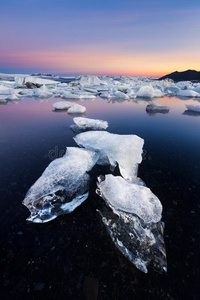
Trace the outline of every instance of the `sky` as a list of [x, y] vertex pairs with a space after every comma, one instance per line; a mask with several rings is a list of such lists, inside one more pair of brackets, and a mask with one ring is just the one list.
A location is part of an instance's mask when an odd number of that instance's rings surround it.
[[158, 77], [176, 71], [183, 71], [189, 69], [200, 70], [200, 0], [128, 0], [75, 0], [0, 0], [0, 72], [15, 73], [28, 73], [39, 72], [63, 74], [122, 75], [132, 76], [137, 75], [142, 75]]

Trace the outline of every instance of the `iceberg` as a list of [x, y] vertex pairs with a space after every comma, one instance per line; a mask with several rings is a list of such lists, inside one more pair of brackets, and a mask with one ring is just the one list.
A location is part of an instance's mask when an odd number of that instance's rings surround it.
[[105, 131], [88, 131], [90, 132], [79, 133], [74, 139], [76, 143], [80, 146], [90, 150], [97, 151], [99, 154], [99, 159], [97, 163], [100, 165], [110, 165], [112, 170], [116, 167], [118, 162], [120, 172], [122, 176], [126, 179], [130, 181], [134, 181], [137, 176], [138, 165], [142, 160], [142, 151], [144, 140], [136, 135], [124, 135], [112, 134]]
[[168, 106], [164, 106], [154, 102], [152, 102], [146, 106], [146, 111], [152, 113], [168, 113], [170, 109]]
[[156, 223], [160, 221], [162, 216], [162, 206], [158, 198], [152, 193], [150, 189], [142, 185], [137, 184], [126, 181], [125, 179], [119, 176], [114, 176], [111, 174], [105, 175], [105, 180], [101, 180], [99, 177], [98, 188], [99, 194], [112, 209], [116, 214], [116, 211], [121, 211], [134, 214], [144, 221], [145, 224], [152, 223], [150, 222]]
[[186, 97], [196, 97], [194, 98], [199, 97], [200, 99], [200, 93], [197, 92], [193, 90], [187, 89], [186, 90], [182, 90], [177, 93], [177, 96]]
[[106, 227], [111, 238], [115, 245], [127, 259], [137, 267], [141, 272], [148, 273], [148, 266], [152, 266], [160, 272], [167, 271], [167, 266], [165, 245], [163, 236], [164, 232], [163, 226], [162, 222], [146, 224], [140, 219], [136, 216], [129, 213], [119, 212], [118, 215], [114, 214], [105, 213], [105, 209], [103, 212], [97, 211], [100, 213], [103, 222]]
[[3, 85], [0, 85], [0, 95], [8, 95], [12, 94], [12, 89], [10, 89], [10, 88]]
[[37, 223], [42, 223], [50, 221], [62, 214], [66, 214], [71, 212], [83, 202], [87, 199], [88, 195], [90, 177], [87, 172], [91, 170], [98, 160], [98, 154], [93, 151], [72, 147], [68, 147], [65, 155], [61, 158], [56, 159], [50, 163], [41, 176], [28, 191], [23, 202], [23, 203], [29, 210], [31, 214], [27, 220]]
[[86, 110], [86, 108], [84, 106], [74, 103], [73, 104], [68, 110], [69, 115], [70, 114], [74, 114], [79, 113], [77, 114], [81, 113], [80, 114], [85, 112]]
[[198, 113], [200, 113], [200, 104], [195, 105], [191, 104], [192, 105], [186, 105], [186, 108], [190, 111]]
[[14, 94], [11, 94], [13, 95], [9, 95], [8, 98], [7, 96], [5, 100], [10, 101], [14, 101], [19, 100], [21, 99]]
[[108, 92], [104, 92], [100, 94], [101, 99], [102, 98], [113, 99], [121, 99], [128, 100], [129, 98], [130, 97], [126, 94], [120, 91], [112, 91]]
[[163, 97], [164, 95], [165, 94], [161, 92], [161, 90], [154, 88], [150, 85], [146, 86], [142, 86], [136, 94], [136, 97], [145, 98], [150, 98]]
[[83, 132], [81, 131], [96, 130], [106, 130], [107, 126], [108, 128], [108, 123], [105, 121], [94, 119], [85, 118], [81, 117], [75, 117], [77, 118], [73, 118], [73, 120], [76, 125], [71, 125], [70, 128], [76, 133]]
[[57, 102], [53, 104], [52, 103], [52, 107], [56, 110], [67, 110], [75, 103], [66, 101], [65, 102], [59, 101], [61, 102]]

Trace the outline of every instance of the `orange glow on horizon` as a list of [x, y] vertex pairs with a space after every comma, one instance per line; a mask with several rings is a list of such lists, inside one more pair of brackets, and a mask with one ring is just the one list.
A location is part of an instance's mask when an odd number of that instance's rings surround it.
[[136, 75], [159, 77], [177, 70], [182, 71], [189, 69], [200, 70], [199, 53], [192, 52], [194, 53], [150, 53], [148, 55], [144, 53], [122, 54], [110, 53], [111, 52], [106, 53], [97, 49], [88, 50], [79, 48], [74, 51], [43, 51], [6, 54], [1, 55], [1, 58], [11, 66], [22, 68], [32, 67], [42, 69], [40, 68], [48, 69], [57, 73], [80, 73], [102, 75], [117, 75], [138, 76]]

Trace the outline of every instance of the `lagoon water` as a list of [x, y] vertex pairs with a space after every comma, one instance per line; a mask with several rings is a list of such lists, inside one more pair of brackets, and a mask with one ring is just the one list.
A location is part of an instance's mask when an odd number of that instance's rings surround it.
[[85, 299], [94, 299], [89, 297], [88, 285], [97, 292], [99, 299], [200, 299], [199, 277], [200, 259], [200, 220], [200, 114], [186, 112], [185, 104], [198, 103], [192, 99], [167, 98], [156, 99], [156, 102], [170, 107], [170, 112], [166, 114], [148, 114], [145, 109], [148, 102], [143, 99], [137, 101], [111, 102], [98, 98], [94, 101], [76, 101], [87, 108], [85, 117], [105, 120], [109, 123], [108, 132], [122, 134], [136, 134], [145, 140], [143, 161], [139, 167], [139, 175], [159, 198], [163, 206], [163, 220], [165, 224], [165, 240], [167, 253], [168, 269], [167, 274], [160, 274], [152, 270], [146, 275], [137, 270], [115, 247], [111, 241], [96, 211], [102, 200], [94, 193], [95, 181], [89, 199], [71, 214], [62, 216], [49, 223], [39, 225], [26, 222], [29, 212], [21, 203], [29, 188], [52, 160], [63, 155], [67, 146], [77, 146], [73, 140], [74, 134], [69, 127], [73, 122], [73, 116], [68, 115], [66, 111], [54, 112], [50, 105], [60, 99], [44, 100], [25, 98], [18, 102], [0, 106], [0, 170], [1, 196], [0, 205], [1, 233], [0, 237], [2, 285], [3, 299]]

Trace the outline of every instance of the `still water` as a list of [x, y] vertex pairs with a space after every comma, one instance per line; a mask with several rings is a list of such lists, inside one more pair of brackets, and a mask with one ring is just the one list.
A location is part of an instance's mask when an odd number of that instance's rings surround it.
[[1, 192], [0, 209], [1, 227], [0, 244], [2, 287], [3, 299], [92, 299], [90, 293], [97, 294], [99, 299], [200, 299], [199, 277], [200, 257], [200, 217], [200, 114], [185, 112], [185, 104], [197, 103], [194, 99], [164, 98], [155, 100], [161, 104], [170, 106], [169, 114], [148, 114], [145, 109], [147, 104], [146, 100], [118, 102], [113, 103], [99, 98], [94, 101], [76, 101], [87, 108], [85, 117], [105, 120], [109, 122], [108, 132], [122, 134], [136, 134], [145, 140], [143, 161], [139, 167], [139, 175], [159, 198], [163, 206], [163, 220], [165, 224], [165, 239], [168, 262], [168, 274], [159, 274], [152, 270], [146, 275], [137, 270], [118, 251], [110, 239], [96, 211], [101, 201], [93, 191], [88, 200], [71, 214], [62, 216], [49, 223], [41, 225], [28, 223], [26, 219], [29, 215], [28, 211], [21, 203], [27, 191], [53, 159], [62, 156], [66, 146], [77, 146], [73, 140], [74, 134], [69, 127], [73, 122], [73, 117], [65, 111], [55, 112], [50, 105], [59, 99], [42, 100], [25, 98], [19, 102], [0, 106], [0, 184]]

